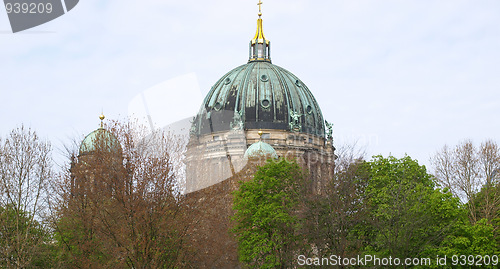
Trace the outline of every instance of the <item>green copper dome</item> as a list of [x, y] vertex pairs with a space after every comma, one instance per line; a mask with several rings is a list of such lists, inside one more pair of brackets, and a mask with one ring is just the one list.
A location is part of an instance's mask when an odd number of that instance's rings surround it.
[[250, 146], [246, 151], [244, 155], [245, 158], [255, 158], [268, 156], [276, 159], [279, 157], [278, 156], [275, 150], [272, 146], [267, 143], [260, 141], [258, 141]]
[[214, 132], [230, 130], [232, 128], [255, 129], [276, 129], [300, 132], [325, 137], [324, 120], [319, 106], [316, 100], [305, 84], [300, 79], [290, 72], [267, 61], [251, 61], [232, 70], [219, 79], [207, 95], [193, 124], [192, 134], [201, 135]]
[[117, 153], [121, 152], [121, 147], [120, 143], [116, 137], [112, 133], [101, 127], [86, 136], [80, 145], [79, 154], [82, 155], [91, 153], [95, 151], [98, 146], [99, 148], [101, 141], [103, 147], [110, 152]]

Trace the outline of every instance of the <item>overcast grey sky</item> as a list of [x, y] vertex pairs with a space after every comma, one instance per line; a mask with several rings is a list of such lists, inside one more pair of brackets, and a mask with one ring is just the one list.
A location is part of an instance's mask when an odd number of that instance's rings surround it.
[[[427, 165], [430, 155], [446, 143], [453, 144], [470, 137], [477, 144], [488, 137], [500, 142], [500, 128], [498, 119], [500, 114], [500, 1], [496, 0], [393, 0], [306, 1], [290, 0], [263, 0], [264, 33], [272, 41], [272, 62], [291, 71], [304, 81], [317, 99], [327, 120], [333, 122], [336, 144], [358, 141], [366, 145], [369, 155], [378, 154], [402, 156], [406, 153]], [[129, 103], [141, 92], [167, 80], [190, 73], [196, 73], [203, 97], [222, 74], [246, 62], [248, 57], [248, 43], [255, 33], [258, 7], [255, 0], [174, 1], [166, 0], [122, 0], [118, 1], [82, 0], [73, 10], [56, 20], [24, 32], [12, 35], [6, 13], [0, 10], [0, 135], [4, 136], [13, 128], [23, 123], [35, 129], [57, 147], [98, 127], [98, 117], [102, 108], [109, 119], [126, 117]], [[175, 109], [165, 108], [166, 113], [177, 113]]]

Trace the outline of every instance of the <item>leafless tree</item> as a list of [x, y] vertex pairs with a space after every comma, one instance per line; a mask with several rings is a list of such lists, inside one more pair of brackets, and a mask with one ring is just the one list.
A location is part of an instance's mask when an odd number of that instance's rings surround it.
[[355, 141], [354, 143], [341, 145], [337, 146], [335, 153], [337, 157], [335, 161], [335, 173], [346, 171], [348, 167], [365, 159], [366, 155], [365, 147], [360, 147]]
[[[431, 158], [431, 162], [434, 168], [435, 175], [442, 186], [450, 189], [453, 194], [461, 199], [462, 203], [467, 204], [471, 221], [474, 223], [481, 218], [491, 219], [499, 206], [499, 199], [498, 195], [491, 195], [492, 188], [498, 181], [496, 176], [496, 172], [500, 167], [500, 148], [493, 140], [485, 140], [479, 147], [475, 147], [471, 140], [465, 140], [452, 149], [446, 145]], [[481, 208], [476, 208], [476, 203], [473, 201], [475, 197], [482, 189], [485, 193], [485, 200]]]
[[176, 177], [178, 172], [171, 157], [176, 156], [181, 147], [178, 139], [158, 132], [154, 137], [145, 137], [145, 132], [129, 123], [113, 123], [107, 130], [119, 140], [119, 145], [112, 144], [108, 135], [97, 136], [94, 142], [94, 151], [86, 153], [73, 153], [72, 166], [62, 177], [57, 186], [56, 212], [53, 224], [61, 245], [63, 256], [68, 258], [64, 261], [63, 267], [120, 268], [176, 268], [184, 265], [187, 248], [184, 239], [186, 228], [184, 201]]
[[458, 197], [459, 193], [455, 187], [454, 178], [454, 167], [455, 157], [452, 148], [451, 150], [447, 144], [441, 150], [437, 152], [431, 160], [435, 171], [434, 173], [437, 178], [442, 186], [449, 189], [454, 195]]
[[52, 174], [51, 166], [52, 164], [50, 143], [39, 138], [35, 131], [22, 126], [11, 131], [7, 138], [0, 142], [0, 207], [3, 213], [0, 217], [0, 235], [4, 244], [0, 249], [0, 260], [5, 262], [4, 266], [16, 268], [24, 268], [29, 266], [37, 252], [38, 247], [43, 243], [44, 234], [38, 225], [46, 208], [46, 187]]
[[482, 143], [479, 150], [479, 159], [480, 171], [484, 178], [484, 184], [483, 188], [484, 194], [484, 200], [479, 212], [482, 213], [482, 217], [491, 220], [500, 213], [500, 195], [498, 185], [498, 178], [497, 174], [500, 168], [500, 146], [491, 140], [487, 140]]

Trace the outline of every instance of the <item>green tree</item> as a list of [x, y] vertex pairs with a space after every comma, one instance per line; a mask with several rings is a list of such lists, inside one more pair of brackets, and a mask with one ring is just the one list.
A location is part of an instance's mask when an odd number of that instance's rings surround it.
[[[51, 268], [52, 252], [53, 246], [50, 242], [49, 232], [37, 221], [32, 218], [29, 213], [22, 211], [17, 211], [15, 206], [11, 205], [7, 205], [4, 207], [0, 207], [0, 246], [4, 249], [0, 253], [0, 268], [19, 268], [23, 267], [38, 268]], [[23, 252], [19, 253], [16, 250], [17, 243], [20, 239], [18, 234], [22, 234], [22, 240], [27, 241], [32, 243], [29, 248], [30, 259], [22, 266], [18, 266], [19, 255], [27, 255]]]
[[364, 164], [368, 183], [365, 194], [370, 214], [370, 224], [365, 231], [370, 243], [365, 249], [366, 253], [376, 254], [382, 256], [390, 256], [400, 258], [426, 257], [428, 249], [439, 246], [446, 236], [452, 231], [458, 221], [464, 218], [465, 212], [460, 206], [458, 199], [453, 197], [451, 193], [446, 190], [435, 189], [435, 182], [433, 177], [427, 173], [425, 166], [419, 165], [417, 161], [407, 156], [400, 159], [391, 156], [387, 158], [380, 156], [375, 156], [373, 160]]
[[[453, 231], [447, 235], [439, 247], [429, 249], [428, 253], [438, 256], [441, 258], [446, 258], [446, 265], [433, 266], [435, 268], [498, 268], [500, 253], [498, 242], [495, 240], [494, 229], [492, 225], [488, 223], [487, 219], [481, 219], [472, 225], [467, 218], [463, 217], [455, 226]], [[496, 255], [497, 259], [492, 257]]]
[[234, 203], [233, 208], [236, 212], [233, 219], [236, 223], [232, 231], [236, 234], [239, 245], [238, 251], [240, 260], [251, 268], [290, 268], [294, 262], [294, 253], [302, 241], [299, 234], [300, 224], [298, 211], [304, 174], [301, 168], [294, 162], [289, 162], [283, 159], [279, 161], [270, 161], [258, 169], [251, 180], [241, 183], [239, 190], [234, 192]]

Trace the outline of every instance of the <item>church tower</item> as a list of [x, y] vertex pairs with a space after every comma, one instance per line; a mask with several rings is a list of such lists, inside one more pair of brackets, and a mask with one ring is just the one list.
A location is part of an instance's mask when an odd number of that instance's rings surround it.
[[99, 117], [101, 121], [100, 127], [87, 135], [80, 144], [78, 155], [72, 159], [70, 171], [71, 175], [71, 188], [70, 192], [72, 197], [79, 197], [91, 194], [97, 194], [103, 196], [113, 196], [125, 190], [124, 173], [122, 150], [120, 143], [114, 134], [108, 130], [104, 128], [104, 122], [105, 116], [101, 114]]

